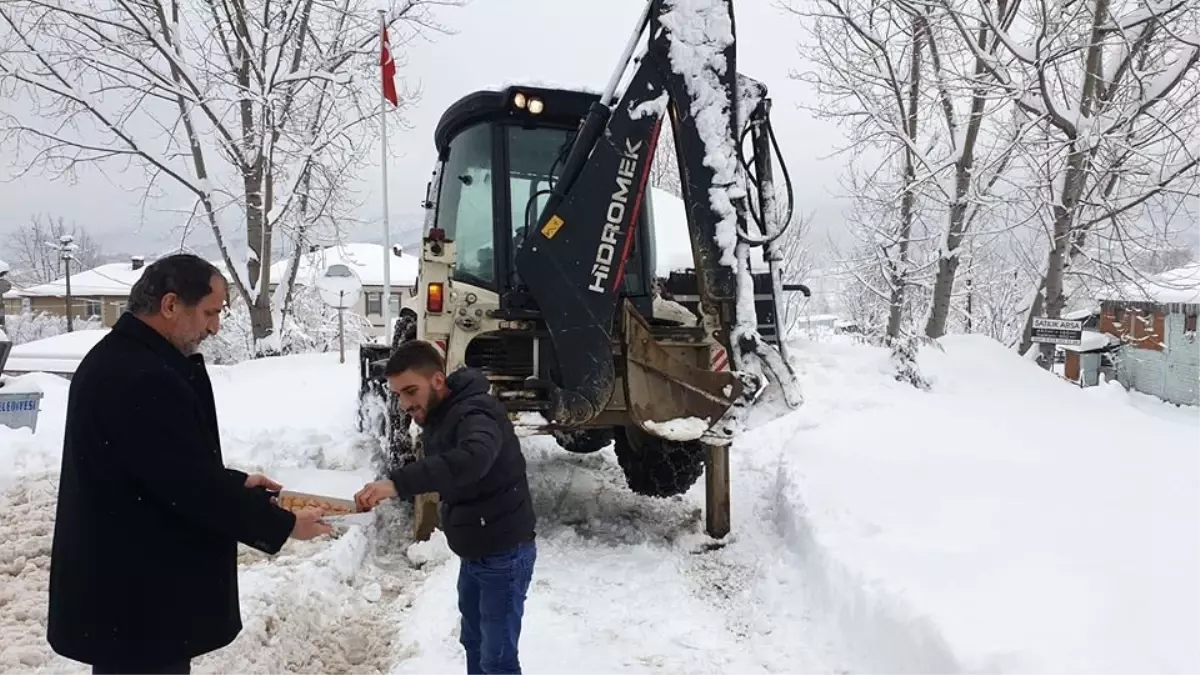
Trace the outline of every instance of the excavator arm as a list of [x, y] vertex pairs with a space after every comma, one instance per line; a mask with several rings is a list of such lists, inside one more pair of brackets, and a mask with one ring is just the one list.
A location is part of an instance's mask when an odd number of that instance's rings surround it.
[[[781, 280], [778, 255], [773, 246], [789, 220], [776, 217], [770, 164], [769, 105], [765, 86], [737, 73], [732, 0], [648, 0], [607, 88], [581, 124], [544, 209], [523, 240], [515, 258], [519, 275], [536, 302], [559, 357], [559, 378], [551, 392], [551, 416], [562, 425], [584, 424], [602, 411], [617, 387], [612, 335], [625, 268], [635, 237], [657, 141], [665, 119], [672, 125], [701, 306], [722, 343], [729, 346], [734, 373], [706, 372], [672, 362], [651, 338], [648, 326], [627, 301], [622, 305], [628, 388], [648, 379], [662, 382], [661, 393], [676, 402], [675, 410], [702, 410], [726, 438], [736, 425], [729, 424], [760, 394], [767, 378], [779, 384], [789, 405], [800, 405], [800, 396], [788, 360], [758, 333], [748, 249], [762, 245], [777, 299]], [[747, 135], [752, 136], [759, 214], [748, 204], [749, 172], [738, 151]], [[663, 421], [631, 401], [629, 409], [640, 426]], [[747, 226], [751, 217], [759, 224], [755, 234]], [[631, 61], [637, 65], [623, 87]]]

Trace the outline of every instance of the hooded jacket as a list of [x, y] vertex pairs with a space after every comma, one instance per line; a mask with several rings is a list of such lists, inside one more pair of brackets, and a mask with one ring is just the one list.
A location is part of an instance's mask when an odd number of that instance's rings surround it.
[[475, 559], [505, 551], [534, 538], [536, 523], [526, 473], [526, 464], [519, 442], [503, 404], [489, 393], [490, 383], [480, 371], [464, 367], [447, 376], [448, 396], [430, 412], [421, 435], [425, 457], [388, 474], [401, 498], [432, 492], [439, 493], [441, 526], [452, 551], [464, 559]]

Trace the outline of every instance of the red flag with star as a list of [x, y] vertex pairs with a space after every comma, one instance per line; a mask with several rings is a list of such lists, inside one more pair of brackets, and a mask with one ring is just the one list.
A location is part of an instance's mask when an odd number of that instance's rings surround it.
[[396, 70], [395, 64], [390, 51], [390, 45], [386, 27], [382, 27], [382, 45], [380, 61], [382, 77], [383, 96], [394, 106], [398, 105], [398, 96], [394, 79]]

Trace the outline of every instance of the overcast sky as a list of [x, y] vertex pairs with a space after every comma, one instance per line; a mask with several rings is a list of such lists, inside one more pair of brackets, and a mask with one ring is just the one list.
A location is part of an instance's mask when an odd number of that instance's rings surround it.
[[[471, 91], [524, 80], [603, 88], [618, 58], [642, 4], [642, 0], [472, 0], [466, 8], [442, 10], [439, 18], [457, 33], [407, 45], [402, 76], [422, 90], [420, 103], [408, 112], [410, 130], [390, 130], [389, 197], [393, 231], [419, 218], [420, 204], [435, 157], [431, 131], [446, 106]], [[837, 128], [794, 108], [797, 101], [811, 95], [807, 86], [788, 78], [789, 69], [803, 66], [794, 48], [799, 34], [799, 19], [777, 8], [775, 0], [743, 0], [737, 4], [740, 71], [769, 85], [775, 103], [773, 114], [778, 139], [792, 175], [799, 209], [817, 215], [813, 228], [817, 233], [840, 228], [839, 207], [829, 194], [836, 189], [838, 160], [825, 159], [841, 136]], [[0, 184], [0, 232], [21, 226], [35, 213], [65, 217], [101, 237], [108, 249], [142, 247], [150, 251], [177, 243], [178, 234], [171, 231], [180, 217], [167, 210], [191, 208], [187, 197], [143, 205], [140, 191], [143, 173], [114, 164], [82, 174], [76, 184], [30, 177]], [[380, 222], [381, 175], [376, 153], [373, 164], [362, 168], [358, 189], [365, 204], [358, 216], [376, 224]], [[0, 148], [0, 171], [9, 172], [13, 156], [11, 148]], [[196, 231], [195, 246], [211, 241], [207, 231]], [[135, 237], [112, 237], [117, 231], [136, 231]], [[6, 248], [0, 236], [0, 258]]]

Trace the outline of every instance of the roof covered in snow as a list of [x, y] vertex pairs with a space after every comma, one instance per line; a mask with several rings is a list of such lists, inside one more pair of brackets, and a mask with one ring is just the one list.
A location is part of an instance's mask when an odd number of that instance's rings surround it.
[[[301, 256], [300, 267], [296, 276], [296, 283], [310, 283], [322, 275], [329, 266], [340, 263], [346, 265], [355, 272], [363, 286], [384, 286], [384, 246], [371, 243], [345, 243], [328, 246]], [[410, 287], [415, 284], [418, 272], [418, 258], [408, 254], [397, 255], [388, 254], [390, 265], [391, 285], [397, 287]], [[277, 283], [283, 279], [290, 261], [286, 258], [272, 265], [271, 272], [272, 283]]]
[[1182, 267], [1140, 280], [1134, 280], [1121, 285], [1104, 289], [1097, 295], [1097, 299], [1111, 301], [1146, 302], [1162, 304], [1200, 304], [1200, 261], [1194, 261]]
[[1064, 312], [1061, 317], [1066, 320], [1081, 321], [1100, 314], [1102, 308], [1097, 304], [1090, 304], [1085, 307]]
[[[71, 292], [73, 296], [83, 297], [88, 296], [108, 296], [127, 297], [132, 286], [143, 274], [144, 266], [135, 269], [132, 261], [123, 262], [106, 264], [71, 275]], [[66, 277], [23, 289], [18, 294], [29, 297], [61, 297], [66, 295]]]
[[1117, 338], [1109, 334], [1096, 331], [1084, 330], [1081, 334], [1080, 345], [1059, 345], [1063, 350], [1079, 352], [1089, 352], [1099, 350], [1118, 345], [1121, 341]]
[[11, 372], [32, 372], [73, 373], [81, 360], [103, 337], [109, 333], [111, 329], [90, 329], [69, 332], [17, 345], [12, 348], [5, 370]]

